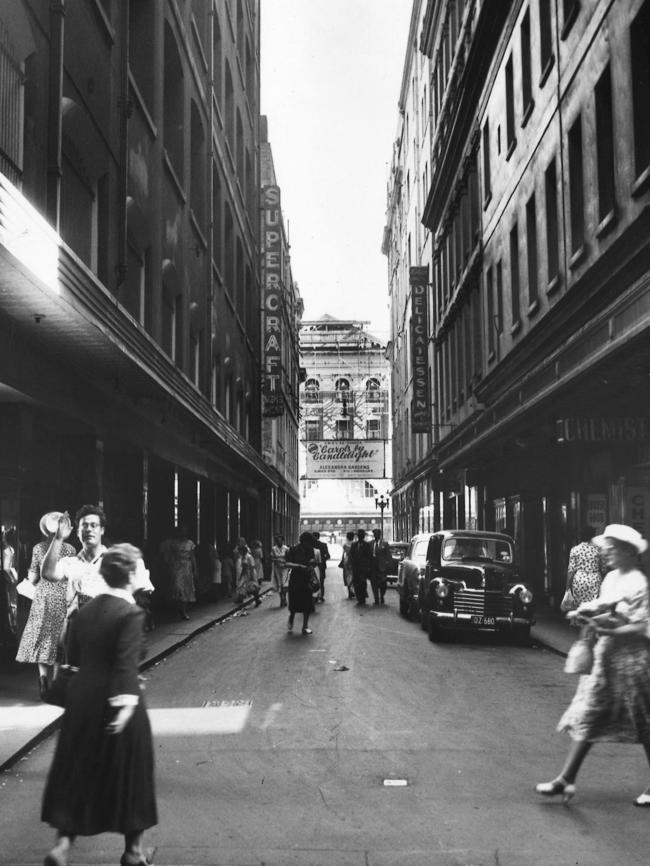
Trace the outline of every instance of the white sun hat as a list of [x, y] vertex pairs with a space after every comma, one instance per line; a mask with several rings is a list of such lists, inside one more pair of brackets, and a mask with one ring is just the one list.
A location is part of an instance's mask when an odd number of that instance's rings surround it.
[[58, 511], [51, 511], [42, 516], [39, 522], [39, 527], [42, 534], [46, 536], [55, 533], [58, 527], [59, 520], [63, 513]]
[[601, 535], [594, 537], [593, 542], [601, 546], [607, 539], [614, 539], [628, 544], [632, 546], [641, 554], [645, 552], [648, 547], [648, 543], [637, 530], [627, 525], [619, 524], [612, 524], [605, 527]]

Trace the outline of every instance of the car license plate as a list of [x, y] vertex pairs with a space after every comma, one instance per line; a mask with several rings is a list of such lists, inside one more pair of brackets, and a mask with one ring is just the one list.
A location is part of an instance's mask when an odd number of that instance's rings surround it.
[[471, 618], [472, 625], [481, 626], [479, 627], [495, 626], [496, 622], [496, 618], [492, 616], [473, 615]]

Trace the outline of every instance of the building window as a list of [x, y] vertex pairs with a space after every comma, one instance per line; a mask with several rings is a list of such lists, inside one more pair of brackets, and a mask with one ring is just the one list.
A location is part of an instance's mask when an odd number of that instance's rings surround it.
[[366, 420], [366, 439], [378, 439], [382, 438], [381, 431], [381, 420], [377, 418], [377, 419], [372, 418]]
[[510, 253], [511, 300], [512, 326], [514, 328], [520, 324], [520, 280], [519, 257], [518, 232], [518, 226], [516, 222], [510, 232], [509, 247]]
[[648, 85], [650, 81], [650, 2], [645, 2], [632, 22], [630, 34], [631, 40], [632, 86], [634, 134], [635, 172], [637, 179], [650, 168], [650, 112], [648, 108]]
[[305, 441], [316, 441], [322, 439], [322, 427], [320, 419], [305, 419]]
[[615, 179], [613, 113], [612, 98], [611, 70], [608, 64], [596, 85], [595, 92], [597, 166], [598, 176], [598, 193], [599, 223], [614, 213], [615, 205]]
[[533, 192], [526, 205], [527, 258], [528, 274], [528, 298], [530, 307], [537, 304], [538, 298], [538, 265], [536, 212], [535, 195]]
[[206, 162], [205, 157], [205, 135], [200, 113], [195, 101], [191, 100], [191, 128], [190, 145], [191, 149], [190, 172], [190, 203], [192, 210], [202, 232], [205, 231]]
[[349, 400], [350, 381], [344, 378], [338, 378], [335, 383], [336, 398], [336, 402], [341, 402]]
[[508, 159], [516, 146], [515, 126], [514, 93], [513, 59], [511, 54], [506, 64], [505, 75], [506, 99], [506, 109], [507, 157]]
[[380, 402], [381, 397], [380, 392], [380, 384], [378, 380], [373, 377], [366, 382], [366, 398], [367, 402], [374, 402], [372, 403]]
[[555, 157], [550, 163], [545, 172], [545, 195], [546, 217], [547, 262], [548, 270], [548, 283], [550, 284], [557, 279], [559, 272], [559, 240], [557, 183]]
[[552, 65], [554, 57], [553, 53], [552, 36], [552, 11], [551, 0], [540, 0], [539, 5], [540, 41], [540, 62], [541, 74], [540, 87], [545, 80]]
[[531, 49], [530, 24], [530, 11], [527, 9], [522, 20], [520, 29], [521, 45], [521, 62], [523, 118], [522, 125], [525, 124], [533, 109], [534, 105], [532, 97]]
[[338, 440], [352, 438], [352, 429], [351, 420], [347, 418], [335, 420], [335, 438]]
[[184, 93], [183, 72], [179, 52], [169, 24], [165, 21], [164, 56], [164, 113], [163, 140], [165, 151], [174, 173], [179, 183], [183, 184], [183, 155], [184, 119]]
[[493, 272], [491, 266], [486, 272], [486, 308], [487, 320], [486, 324], [487, 330], [487, 346], [489, 355], [492, 356], [495, 351], [495, 335], [496, 327], [495, 314], [494, 293]]
[[364, 498], [374, 498], [375, 496], [379, 496], [379, 492], [369, 481], [364, 481]]
[[501, 260], [498, 260], [496, 267], [496, 334], [500, 336], [503, 331], [503, 270]]
[[583, 151], [582, 146], [582, 118], [579, 114], [569, 131], [568, 136], [569, 186], [571, 238], [571, 249], [572, 255], [576, 255], [584, 246], [585, 238], [584, 203]]
[[320, 398], [319, 391], [319, 382], [315, 379], [311, 378], [306, 381], [305, 386], [305, 402], [312, 403], [318, 403]]
[[483, 181], [484, 203], [487, 203], [491, 197], [491, 182], [490, 159], [490, 142], [489, 119], [486, 119], [483, 129], [482, 139], [483, 147]]
[[562, 0], [563, 14], [563, 26], [561, 34], [562, 39], [566, 38], [580, 10], [580, 4], [579, 0]]

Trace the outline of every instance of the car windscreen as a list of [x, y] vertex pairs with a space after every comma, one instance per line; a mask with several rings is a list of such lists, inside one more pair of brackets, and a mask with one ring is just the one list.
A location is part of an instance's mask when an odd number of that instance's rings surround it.
[[477, 537], [451, 537], [444, 540], [442, 547], [441, 559], [445, 561], [460, 560], [477, 560], [490, 561], [505, 564], [512, 564], [514, 553], [511, 544], [508, 540]]
[[424, 566], [426, 563], [426, 556], [429, 540], [427, 539], [420, 540], [415, 543], [412, 554], [411, 559], [419, 565]]

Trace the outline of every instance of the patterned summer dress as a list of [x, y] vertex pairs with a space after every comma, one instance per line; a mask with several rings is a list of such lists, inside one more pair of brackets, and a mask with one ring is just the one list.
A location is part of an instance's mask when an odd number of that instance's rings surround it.
[[[16, 662], [37, 663], [52, 665], [57, 661], [57, 651], [67, 612], [66, 597], [67, 579], [52, 581], [40, 577], [41, 564], [50, 545], [50, 541], [41, 541], [34, 546], [29, 570], [31, 579], [40, 578], [36, 585], [29, 615], [16, 656]], [[61, 557], [76, 557], [76, 549], [69, 544], [63, 543], [61, 547]]]
[[582, 542], [570, 549], [568, 569], [574, 575], [571, 584], [571, 591], [577, 605], [591, 601], [598, 597], [603, 574], [603, 568], [598, 548], [590, 542]]
[[[647, 633], [622, 637], [600, 636], [594, 650], [594, 663], [591, 673], [581, 677], [574, 697], [558, 724], [558, 731], [567, 731], [574, 740], [605, 741], [628, 743], [650, 743], [650, 640]], [[635, 569], [624, 574], [617, 570], [610, 572], [603, 581], [598, 601], [585, 606], [585, 613], [615, 607], [616, 613], [631, 623], [649, 623], [650, 609], [647, 577], [640, 571]]]

